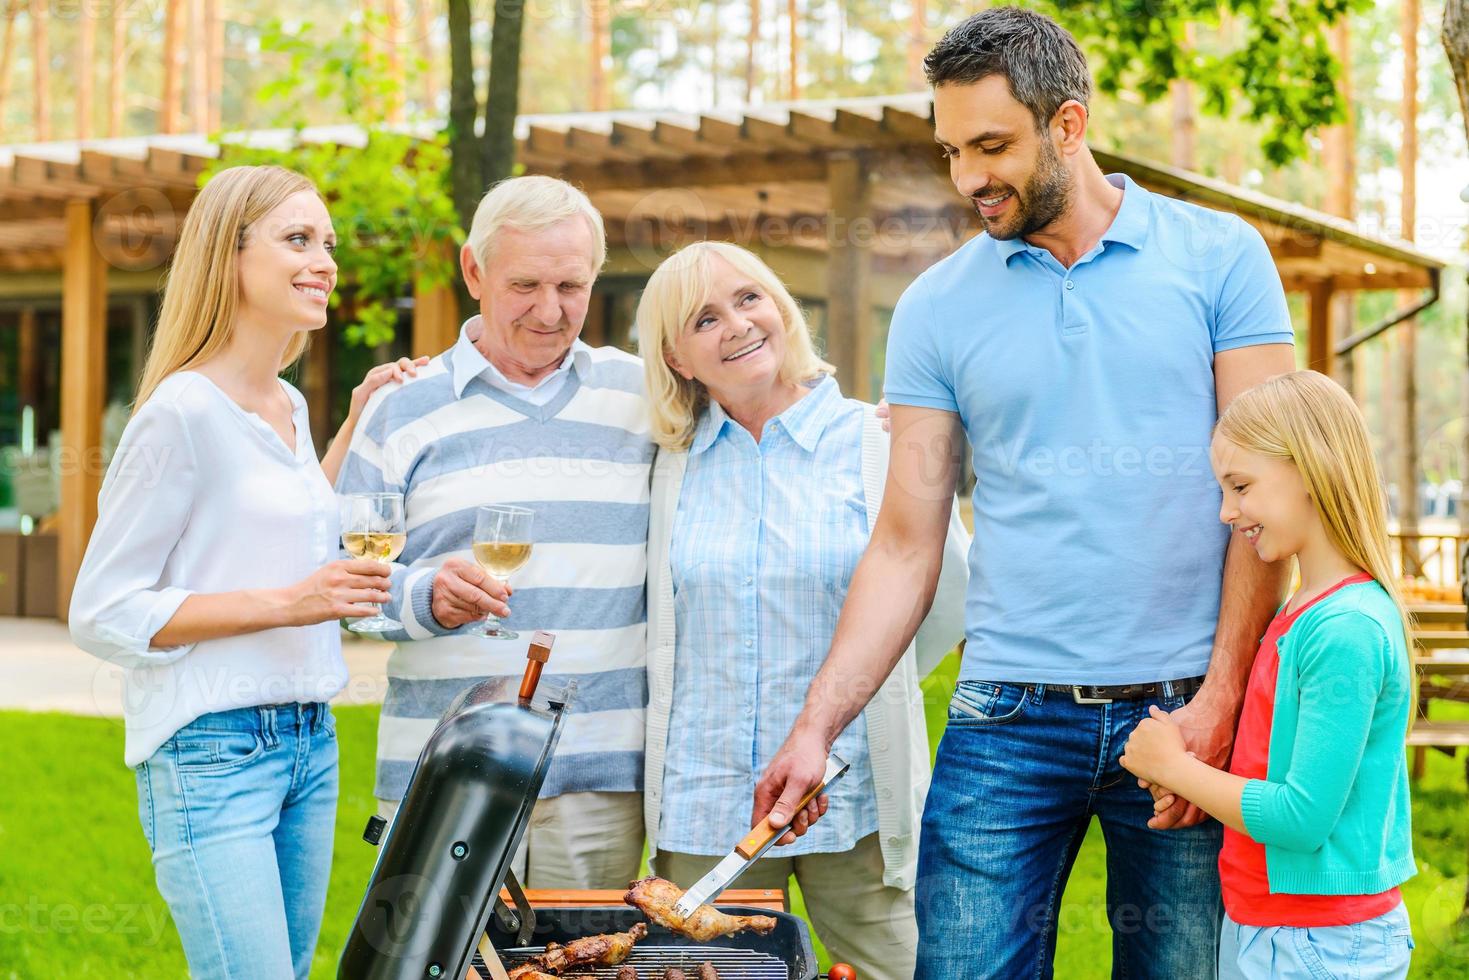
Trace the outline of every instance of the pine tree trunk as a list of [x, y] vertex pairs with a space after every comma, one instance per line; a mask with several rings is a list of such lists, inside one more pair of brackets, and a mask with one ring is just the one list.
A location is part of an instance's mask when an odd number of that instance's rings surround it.
[[483, 134], [483, 184], [487, 186], [511, 176], [515, 160], [515, 144], [514, 131], [519, 101], [521, 47], [524, 23], [524, 5], [522, 0], [497, 0], [491, 36], [491, 50]]
[[189, 7], [188, 60], [190, 71], [190, 121], [193, 132], [208, 132], [209, 109], [208, 48], [204, 4], [204, 0], [191, 0]]
[[908, 87], [911, 91], [922, 91], [926, 83], [923, 66], [923, 61], [927, 51], [926, 0], [910, 0], [911, 6], [906, 55], [907, 59], [907, 68], [906, 72]]
[[385, 39], [388, 75], [392, 85], [386, 109], [386, 117], [389, 124], [400, 125], [404, 120], [404, 102], [406, 85], [401, 43], [402, 6], [400, 0], [386, 0], [384, 12], [385, 16]]
[[[1453, 72], [1465, 132], [1466, 144], [1469, 144], [1469, 0], [1445, 0], [1441, 39]], [[1469, 527], [1469, 478], [1462, 479], [1463, 486], [1459, 503], [1459, 519], [1461, 528]], [[1469, 471], [1469, 432], [1466, 432], [1461, 448], [1461, 475]], [[1464, 378], [1466, 416], [1469, 416], [1469, 371], [1465, 371]], [[1469, 917], [1469, 889], [1466, 889], [1464, 915]], [[1469, 312], [1466, 312], [1466, 336], [1469, 336]], [[1466, 779], [1469, 779], [1469, 759], [1466, 759]], [[1466, 591], [1469, 591], [1469, 574], [1465, 574]]]
[[448, 0], [448, 15], [451, 79], [449, 113], [449, 141], [451, 156], [451, 176], [452, 194], [461, 227], [467, 232], [484, 185], [480, 150], [475, 131], [477, 111], [472, 42], [472, 14], [470, 0]]
[[18, 0], [4, 0], [5, 24], [3, 38], [0, 42], [0, 120], [3, 120], [5, 108], [8, 103], [11, 90], [10, 73], [13, 61], [15, 26], [15, 21], [18, 10]]
[[181, 90], [180, 49], [182, 38], [182, 0], [166, 0], [163, 60], [164, 64], [164, 79], [161, 110], [160, 129], [165, 134], [178, 133], [181, 110], [180, 104]]
[[222, 129], [224, 35], [224, 21], [220, 9], [220, 0], [205, 0], [205, 24], [207, 52], [207, 62], [208, 108], [206, 126], [208, 132], [215, 133]]
[[30, 13], [32, 24], [33, 56], [35, 91], [33, 97], [35, 135], [36, 141], [45, 142], [51, 140], [50, 115], [50, 91], [48, 18], [50, 14], [47, 3], [42, 0], [31, 0]]
[[[1461, 113], [1461, 120], [1465, 128], [1466, 143], [1469, 143], [1469, 0], [1445, 0], [1441, 39], [1453, 72]], [[1466, 493], [1469, 493], [1469, 480], [1465, 480]]]
[[798, 69], [799, 61], [799, 34], [798, 30], [799, 16], [797, 0], [788, 0], [789, 42], [789, 87], [788, 96], [791, 101], [797, 101], [800, 97], [800, 86]]
[[116, 138], [122, 135], [125, 110], [125, 53], [129, 18], [122, 4], [114, 4], [112, 8], [112, 28], [108, 104], [108, 138]]
[[[1196, 152], [1197, 136], [1197, 123], [1194, 88], [1190, 80], [1179, 78], [1170, 83], [1172, 126], [1171, 162], [1176, 167], [1187, 170], [1195, 170], [1197, 166]], [[1195, 39], [1195, 32], [1192, 23], [1184, 26], [1186, 51], [1191, 54]]]
[[434, 20], [433, 7], [426, 4], [420, 6], [418, 13], [425, 20], [418, 24], [419, 56], [423, 64], [421, 81], [422, 89], [422, 114], [429, 117], [434, 116], [437, 103], [435, 60], [432, 31]]
[[95, 105], [96, 18], [84, 9], [78, 19], [77, 102], [75, 128], [78, 139], [90, 139], [93, 134], [93, 116]]
[[[1340, 65], [1341, 71], [1338, 87], [1343, 102], [1344, 114], [1342, 121], [1328, 128], [1322, 137], [1324, 162], [1327, 174], [1327, 188], [1324, 211], [1349, 220], [1355, 218], [1355, 160], [1354, 115], [1351, 72], [1351, 33], [1348, 15], [1343, 13], [1331, 29], [1330, 41], [1333, 53]], [[1353, 293], [1338, 290], [1332, 297], [1329, 315], [1336, 339], [1345, 336], [1351, 331], [1355, 318], [1355, 305]], [[1346, 358], [1339, 362], [1333, 355], [1328, 355], [1327, 365], [1330, 373], [1340, 379], [1349, 390], [1355, 387], [1354, 361], [1349, 365]]]
[[609, 0], [590, 0], [589, 6], [590, 18], [590, 47], [589, 51], [590, 85], [590, 107], [592, 111], [605, 111], [610, 105], [607, 91], [606, 62], [608, 56], [610, 23]]
[[[1404, 54], [1404, 80], [1400, 115], [1403, 132], [1399, 156], [1402, 179], [1401, 218], [1403, 240], [1412, 241], [1415, 236], [1418, 97], [1418, 34], [1420, 11], [1418, 0], [1403, 0], [1401, 15], [1401, 37]], [[1400, 434], [1400, 485], [1405, 488], [1400, 509], [1400, 531], [1410, 533], [1417, 532], [1420, 514], [1418, 493], [1419, 443], [1417, 428], [1416, 321], [1411, 319], [1397, 326], [1402, 396], [1402, 426]], [[1417, 548], [1404, 539], [1405, 574], [1421, 574]], [[1405, 305], [1413, 302], [1417, 296], [1409, 290], [1398, 298]]]
[[757, 52], [759, 41], [761, 22], [761, 0], [748, 0], [748, 9], [749, 23], [747, 35], [747, 47], [745, 71], [745, 102], [753, 105], [757, 74]]

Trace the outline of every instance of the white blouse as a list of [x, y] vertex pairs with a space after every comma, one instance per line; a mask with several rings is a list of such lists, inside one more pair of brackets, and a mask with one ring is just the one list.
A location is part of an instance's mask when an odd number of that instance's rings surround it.
[[310, 434], [304, 397], [290, 383], [280, 382], [292, 401], [296, 444], [293, 452], [263, 418], [242, 408], [204, 375], [183, 370], [165, 379], [126, 427], [99, 495], [99, 515], [74, 588], [69, 615], [72, 638], [83, 650], [124, 667], [125, 762], [132, 767], [146, 760], [180, 728], [205, 713], [266, 704], [330, 700], [347, 681], [337, 622], [281, 628], [159, 649], [149, 643], [189, 595], [293, 585], [338, 556], [339, 520], [337, 499], [319, 464]]

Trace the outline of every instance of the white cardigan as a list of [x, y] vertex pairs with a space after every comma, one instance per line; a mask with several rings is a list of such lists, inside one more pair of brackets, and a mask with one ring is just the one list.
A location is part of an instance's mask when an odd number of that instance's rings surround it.
[[[878, 820], [885, 884], [906, 889], [915, 886], [918, 836], [931, 770], [920, 680], [964, 637], [964, 600], [968, 581], [967, 554], [970, 538], [963, 526], [956, 501], [952, 511], [940, 578], [932, 606], [914, 641], [864, 711], [873, 779], [877, 794]], [[687, 461], [687, 452], [660, 451], [653, 470], [648, 559], [648, 702], [644, 778], [644, 817], [650, 857], [656, 856], [663, 775], [675, 673], [676, 631], [670, 558], [671, 533]], [[881, 503], [889, 456], [889, 438], [869, 405], [865, 412], [862, 445], [862, 469], [869, 535], [875, 522]]]

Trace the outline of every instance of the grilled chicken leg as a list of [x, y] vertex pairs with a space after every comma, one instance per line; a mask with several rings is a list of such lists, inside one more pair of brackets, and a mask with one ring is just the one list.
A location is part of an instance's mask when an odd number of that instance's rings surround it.
[[678, 886], [664, 879], [650, 876], [633, 883], [624, 897], [625, 902], [639, 909], [653, 922], [699, 942], [707, 942], [719, 936], [730, 936], [748, 929], [763, 935], [773, 931], [778, 921], [770, 916], [735, 916], [722, 913], [707, 905], [701, 905], [685, 919], [673, 908], [684, 892]]
[[574, 966], [606, 966], [617, 965], [627, 958], [636, 943], [647, 935], [647, 925], [637, 922], [627, 932], [583, 937], [562, 945], [554, 942], [547, 944], [545, 951], [509, 971], [510, 980], [533, 980], [536, 972], [558, 972]]

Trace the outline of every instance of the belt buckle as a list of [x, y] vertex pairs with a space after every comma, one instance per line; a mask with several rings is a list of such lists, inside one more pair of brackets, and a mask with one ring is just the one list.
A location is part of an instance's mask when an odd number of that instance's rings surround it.
[[1080, 705], [1097, 704], [1109, 704], [1114, 703], [1114, 699], [1108, 698], [1092, 698], [1084, 697], [1081, 693], [1081, 686], [1071, 686], [1072, 694], [1074, 702]]

